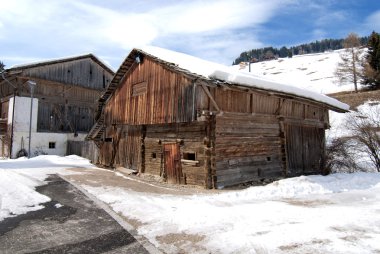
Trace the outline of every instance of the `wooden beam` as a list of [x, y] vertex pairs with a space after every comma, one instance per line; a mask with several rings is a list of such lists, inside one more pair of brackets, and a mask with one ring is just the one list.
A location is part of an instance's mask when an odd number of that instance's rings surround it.
[[221, 111], [219, 107], [211, 94], [207, 87], [202, 83], [200, 84], [205, 92], [209, 98], [213, 105], [217, 110], [219, 112]]

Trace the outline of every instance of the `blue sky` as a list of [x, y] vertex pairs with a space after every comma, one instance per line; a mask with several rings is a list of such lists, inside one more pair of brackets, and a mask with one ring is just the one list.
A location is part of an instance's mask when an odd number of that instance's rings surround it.
[[208, 60], [228, 65], [243, 51], [264, 46], [291, 46], [327, 38], [344, 38], [349, 32], [355, 32], [361, 36], [368, 35], [374, 30], [380, 33], [380, 1], [376, 0], [211, 0], [204, 1], [158, 0], [42, 0], [0, 0], [0, 60], [8, 67], [19, 64], [89, 53], [93, 53], [116, 70], [132, 48], [152, 45], [182, 52]]

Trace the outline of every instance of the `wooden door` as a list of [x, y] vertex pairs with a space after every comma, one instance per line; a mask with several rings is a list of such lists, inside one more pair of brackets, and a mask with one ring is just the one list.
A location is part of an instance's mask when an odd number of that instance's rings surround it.
[[316, 174], [323, 173], [325, 145], [324, 138], [324, 129], [322, 128], [304, 126], [292, 125], [286, 125], [285, 128], [287, 155], [288, 170], [287, 175], [290, 176], [295, 176], [303, 174]]
[[176, 183], [178, 184], [183, 183], [183, 179], [181, 167], [181, 163], [180, 148], [179, 144], [175, 143], [171, 143], [169, 144], [164, 144], [163, 148], [164, 150], [164, 167], [166, 175], [166, 178], [169, 183]]

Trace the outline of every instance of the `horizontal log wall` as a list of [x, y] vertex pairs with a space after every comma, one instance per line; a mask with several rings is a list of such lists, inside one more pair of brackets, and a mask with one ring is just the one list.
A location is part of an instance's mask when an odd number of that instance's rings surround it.
[[[187, 122], [192, 121], [195, 117], [195, 102], [196, 96], [195, 92], [201, 90], [197, 90], [192, 80], [184, 76], [174, 72], [163, 66], [145, 57], [141, 64], [132, 66], [130, 72], [122, 82], [108, 102], [105, 108], [105, 119], [106, 123], [111, 124], [116, 123], [134, 125]], [[143, 90], [140, 84], [144, 84]]]
[[216, 168], [214, 178], [214, 183], [215, 187], [222, 187], [250, 181], [254, 181], [266, 178], [271, 178], [282, 177], [284, 173], [283, 162], [283, 156], [281, 148], [280, 129], [278, 118], [269, 115], [255, 116], [249, 114], [241, 114], [225, 113], [216, 117], [215, 142], [215, 158]]
[[[163, 143], [179, 142], [180, 144], [182, 174], [183, 173], [186, 180], [186, 184], [205, 186], [207, 175], [207, 166], [205, 163], [206, 157], [204, 141], [206, 134], [206, 122], [195, 122], [190, 124], [153, 125], [148, 125], [146, 128], [146, 136], [144, 140], [144, 156], [145, 160], [144, 165], [145, 169], [144, 172], [146, 173], [163, 176], [164, 170], [164, 160], [162, 151]], [[195, 161], [189, 160], [184, 160], [184, 153], [195, 153], [196, 155]]]

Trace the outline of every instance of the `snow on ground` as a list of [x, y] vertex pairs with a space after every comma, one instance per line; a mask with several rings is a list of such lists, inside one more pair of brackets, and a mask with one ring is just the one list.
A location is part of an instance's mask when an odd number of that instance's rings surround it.
[[0, 221], [7, 217], [21, 214], [32, 211], [44, 208], [39, 204], [50, 201], [50, 198], [35, 191], [35, 187], [39, 186], [44, 184], [43, 180], [47, 177], [48, 174], [59, 173], [57, 172], [64, 174], [66, 168], [78, 167], [93, 167], [88, 160], [77, 156], [72, 156], [62, 157], [49, 155], [51, 156], [39, 156], [34, 158], [28, 159], [24, 157], [17, 159], [0, 160]]
[[[327, 176], [304, 176], [281, 180], [265, 186], [253, 187], [243, 190], [231, 190], [220, 193], [213, 192], [194, 195], [174, 195], [138, 192], [130, 189], [105, 185], [96, 188], [82, 184], [81, 186], [104, 202], [109, 204], [115, 211], [137, 222], [137, 231], [162, 250], [169, 253], [185, 252], [190, 253], [373, 253], [380, 250], [380, 173], [355, 173], [353, 174], [334, 174]], [[49, 173], [72, 174], [73, 172], [64, 168], [80, 167], [96, 169], [86, 160], [76, 156], [62, 157], [46, 155], [30, 159], [21, 159], [0, 161], [0, 195], [2, 196], [1, 219], [41, 208], [37, 204], [49, 201], [48, 197], [41, 195], [34, 190]], [[126, 181], [121, 175], [119, 181]], [[99, 179], [100, 184], [104, 180]]]
[[185, 241], [182, 247], [189, 253], [343, 253], [372, 253], [376, 250], [380, 250], [380, 174], [372, 173], [356, 173], [354, 174], [336, 174], [328, 176], [303, 176], [279, 181], [263, 187], [252, 187], [245, 190], [227, 192], [219, 194], [184, 196], [145, 194], [123, 189], [110, 187], [96, 187], [84, 186], [85, 189], [101, 200], [111, 205], [114, 210], [142, 223], [137, 232], [148, 238], [154, 245], [163, 247], [168, 253], [176, 253], [180, 250], [164, 241], [166, 237], [179, 234], [196, 237], [197, 242]]
[[[334, 93], [344, 91], [350, 91], [354, 90], [353, 84], [347, 84], [339, 85], [334, 75], [337, 64], [340, 60], [340, 53], [344, 50], [336, 50], [322, 53], [299, 55], [294, 56], [291, 58], [281, 58], [274, 60], [260, 62], [251, 64], [251, 73], [263, 77], [270, 79], [277, 82], [280, 82], [319, 93], [326, 94]], [[238, 70], [242, 72], [249, 72], [249, 67], [247, 66], [236, 65], [231, 67], [234, 70]]]

